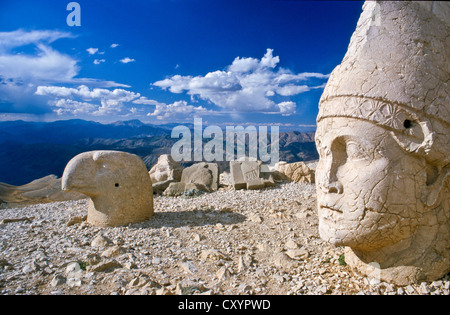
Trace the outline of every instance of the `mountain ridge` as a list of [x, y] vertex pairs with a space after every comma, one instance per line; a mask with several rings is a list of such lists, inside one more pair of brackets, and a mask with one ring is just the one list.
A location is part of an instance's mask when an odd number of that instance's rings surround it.
[[[50, 122], [28, 122], [22, 121], [0, 122], [0, 182], [17, 186], [27, 184], [34, 180], [50, 175], [61, 176], [65, 166], [71, 158], [80, 153], [95, 150], [117, 150], [132, 153], [141, 157], [149, 169], [154, 165], [161, 154], [169, 154], [173, 145], [180, 138], [171, 138], [171, 130], [178, 124], [155, 125], [142, 123], [138, 120], [120, 121], [109, 124], [104, 124], [76, 119], [62, 121]], [[292, 162], [314, 160], [318, 158], [314, 142], [314, 132], [287, 131], [289, 132], [280, 132], [280, 161]], [[228, 161], [218, 162], [222, 171], [228, 168]], [[188, 166], [194, 162], [182, 162], [182, 166]], [[193, 128], [193, 124], [182, 124], [189, 128]], [[204, 144], [209, 140], [203, 139]]]

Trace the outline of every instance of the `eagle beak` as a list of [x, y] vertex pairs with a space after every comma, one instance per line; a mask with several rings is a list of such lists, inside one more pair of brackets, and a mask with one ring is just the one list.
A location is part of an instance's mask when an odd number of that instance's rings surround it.
[[61, 182], [61, 187], [62, 191], [68, 192], [71, 191], [76, 191], [85, 194], [89, 194], [91, 191], [91, 187], [82, 182], [79, 177], [77, 173], [78, 172], [64, 172]]
[[80, 154], [72, 159], [66, 166], [61, 181], [61, 189], [66, 192], [73, 191], [79, 192], [91, 197], [96, 195], [96, 190], [95, 185], [91, 184], [95, 162], [91, 159], [93, 158], [87, 154]]
[[69, 192], [72, 188], [69, 181], [66, 176], [66, 178], [62, 180], [61, 185], [61, 187], [62, 191], [67, 192]]
[[63, 191], [67, 192], [72, 190], [73, 188], [73, 184], [75, 180], [75, 176], [76, 172], [74, 168], [69, 166], [72, 164], [69, 162], [64, 171], [61, 182], [61, 187]]

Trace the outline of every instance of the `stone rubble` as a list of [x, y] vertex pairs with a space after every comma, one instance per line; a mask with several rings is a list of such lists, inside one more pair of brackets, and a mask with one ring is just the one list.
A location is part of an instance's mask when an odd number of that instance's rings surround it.
[[287, 163], [287, 162], [282, 161], [277, 163], [274, 167], [274, 173], [279, 177], [283, 179], [290, 180], [295, 182], [306, 183], [315, 183], [315, 174], [314, 169], [310, 169], [306, 163], [304, 162]]
[[[153, 218], [144, 222], [117, 227], [99, 228], [86, 223], [85, 218], [88, 200], [71, 201], [32, 205], [20, 208], [0, 210], [0, 220], [8, 220], [8, 224], [0, 224], [0, 295], [64, 295], [68, 294], [101, 295], [217, 294], [265, 295], [369, 294], [408, 295], [413, 294], [450, 295], [450, 275], [436, 281], [399, 287], [358, 275], [345, 264], [344, 248], [329, 245], [319, 238], [315, 186], [305, 183], [283, 182], [274, 187], [258, 190], [235, 190], [226, 185], [217, 191], [196, 197], [178, 197], [156, 196], [154, 201], [155, 213]], [[230, 175], [225, 173], [220, 175], [226, 184], [230, 179]], [[30, 220], [14, 220], [18, 218], [30, 218]]]
[[182, 176], [183, 168], [174, 160], [170, 154], [164, 154], [159, 156], [157, 163], [150, 169], [149, 174], [151, 178], [152, 182], [153, 192], [155, 194], [162, 194], [167, 188], [171, 183], [180, 181]]
[[219, 187], [219, 177], [220, 179], [219, 167], [217, 163], [211, 163], [201, 162], [192, 165], [182, 170], [181, 181], [179, 182], [171, 182], [163, 193], [166, 196], [194, 195], [198, 192], [211, 192], [216, 191]]
[[251, 190], [262, 189], [268, 187], [274, 186], [274, 182], [271, 171], [268, 166], [257, 160], [239, 160], [237, 161], [230, 161], [230, 170], [231, 174], [232, 184], [235, 190], [244, 189]]

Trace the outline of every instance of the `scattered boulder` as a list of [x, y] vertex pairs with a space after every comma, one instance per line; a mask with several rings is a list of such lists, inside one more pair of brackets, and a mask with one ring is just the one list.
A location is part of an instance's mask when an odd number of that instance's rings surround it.
[[174, 182], [169, 185], [169, 186], [164, 192], [163, 194], [167, 196], [179, 196], [183, 195], [188, 196], [192, 196], [201, 194], [202, 191], [205, 191], [204, 186], [203, 186], [199, 184], [191, 183]]
[[232, 274], [229, 269], [225, 266], [222, 266], [216, 273], [216, 275], [219, 280], [225, 280], [229, 279], [232, 275]]
[[219, 168], [217, 163], [211, 163], [201, 162], [184, 169], [182, 173], [181, 182], [188, 184], [192, 183], [198, 185], [203, 188], [203, 190], [208, 192], [217, 191], [219, 184]]
[[92, 240], [91, 245], [93, 247], [101, 248], [106, 247], [112, 243], [111, 240], [100, 233]]
[[110, 258], [121, 254], [125, 252], [124, 251], [120, 246], [116, 245], [115, 245], [108, 248], [101, 253], [101, 257]]
[[184, 271], [189, 274], [194, 274], [198, 272], [198, 268], [196, 267], [192, 261], [183, 261], [179, 263], [179, 267]]
[[288, 163], [283, 161], [276, 164], [274, 168], [277, 177], [281, 179], [293, 181], [301, 183], [311, 183], [309, 184], [315, 183], [315, 170], [311, 169], [303, 162]]
[[185, 183], [173, 182], [171, 183], [170, 183], [168, 187], [164, 190], [163, 194], [167, 196], [178, 196], [183, 195], [186, 188], [186, 184]]
[[155, 194], [159, 194], [163, 193], [166, 188], [173, 182], [179, 182], [181, 179], [183, 168], [173, 159], [171, 155], [167, 154], [162, 154], [158, 159], [157, 163], [150, 169], [149, 174], [152, 180], [153, 192]]
[[[83, 275], [83, 271], [79, 263], [77, 262], [72, 262], [67, 265], [65, 273], [66, 278], [65, 282], [68, 286], [72, 288], [75, 287], [79, 287], [83, 284], [81, 279]], [[61, 277], [56, 279], [54, 278], [55, 281], [51, 281], [53, 286], [57, 286], [58, 284], [62, 284], [64, 280], [65, 279], [61, 276]]]
[[260, 161], [230, 161], [230, 170], [232, 177], [232, 185], [235, 190], [244, 189], [260, 189], [271, 186], [274, 186], [273, 178], [269, 169], [267, 165], [265, 165]]
[[25, 185], [20, 186], [16, 186], [0, 183], [0, 204], [21, 205], [45, 203], [73, 200], [78, 200], [86, 198], [86, 196], [80, 193], [74, 191], [70, 192], [63, 192], [61, 189], [61, 179], [54, 175], [51, 175], [35, 180]]
[[0, 225], [10, 223], [19, 222], [23, 221], [30, 222], [34, 219], [34, 217], [28, 218], [29, 217], [24, 217], [22, 218], [14, 218], [8, 219], [10, 218], [3, 219], [0, 221]]
[[164, 191], [164, 195], [171, 196], [175, 196], [184, 195], [186, 191], [192, 191], [194, 195], [198, 192], [202, 191], [207, 192], [217, 191], [219, 184], [219, 166], [215, 163], [210, 163], [202, 162], [193, 165], [183, 170], [181, 178], [181, 182], [174, 182], [170, 183], [166, 190]]
[[289, 249], [286, 251], [286, 255], [295, 260], [303, 260], [309, 257], [309, 253], [307, 250], [303, 249]]
[[169, 186], [171, 183], [175, 183], [177, 182], [173, 179], [170, 179], [152, 184], [153, 194], [161, 195]]
[[171, 155], [167, 154], [162, 154], [158, 159], [157, 164], [152, 167], [149, 172], [151, 178], [153, 183], [164, 181], [169, 179], [173, 179], [177, 181], [181, 180], [183, 169], [179, 164], [179, 163], [174, 160]]
[[115, 269], [124, 267], [119, 263], [119, 262], [114, 259], [111, 259], [111, 258], [102, 261], [95, 265], [89, 270], [92, 272], [109, 272]]
[[74, 217], [70, 217], [66, 225], [69, 226], [75, 225], [76, 224], [80, 224], [84, 221], [86, 221], [87, 217], [88, 216], [72, 216]]
[[153, 202], [152, 183], [146, 167], [141, 158], [136, 155], [117, 151], [93, 151], [80, 154], [75, 157], [67, 164], [62, 177], [62, 191], [77, 191], [86, 195], [91, 198], [88, 210], [87, 223], [97, 226], [117, 226], [140, 222], [151, 218], [153, 214]]
[[53, 278], [50, 284], [51, 284], [52, 287], [55, 287], [60, 286], [66, 283], [66, 278], [59, 274], [56, 274]]

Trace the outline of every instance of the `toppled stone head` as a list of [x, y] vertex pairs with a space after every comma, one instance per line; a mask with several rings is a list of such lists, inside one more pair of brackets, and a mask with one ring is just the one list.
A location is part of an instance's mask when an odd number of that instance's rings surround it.
[[346, 262], [363, 274], [378, 273], [380, 280], [403, 285], [414, 282], [436, 280], [450, 271], [450, 149], [449, 46], [450, 4], [443, 2], [385, 1], [367, 1], [343, 61], [332, 73], [320, 101], [316, 142], [320, 157], [316, 172], [316, 180], [320, 234], [323, 239], [338, 246], [346, 246]]
[[91, 198], [88, 210], [87, 223], [98, 226], [116, 226], [143, 221], [153, 217], [153, 202], [152, 183], [144, 163], [140, 157], [129, 153], [114, 151], [92, 151], [80, 154], [75, 157], [67, 164], [62, 177], [62, 190], [67, 191], [75, 191], [85, 194]]
[[181, 180], [183, 169], [179, 164], [179, 163], [174, 160], [171, 155], [167, 154], [162, 154], [158, 159], [157, 163], [150, 169], [149, 173], [153, 183], [161, 182], [169, 180], [177, 181]]
[[211, 163], [202, 162], [191, 165], [183, 170], [181, 178], [181, 182], [187, 184], [196, 184], [204, 191], [210, 192], [218, 190], [219, 184], [219, 168], [217, 163]]

